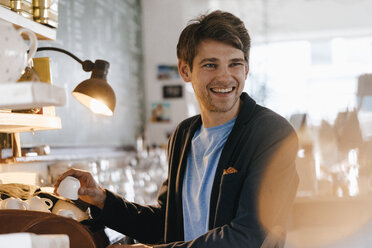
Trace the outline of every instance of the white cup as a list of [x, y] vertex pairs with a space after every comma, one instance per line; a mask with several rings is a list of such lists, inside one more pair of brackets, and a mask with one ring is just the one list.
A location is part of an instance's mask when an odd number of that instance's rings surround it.
[[61, 209], [59, 210], [58, 210], [56, 214], [60, 216], [66, 217], [67, 218], [71, 218], [75, 220], [77, 220], [76, 216], [75, 215], [74, 211], [67, 209]]
[[69, 202], [62, 200], [58, 200], [55, 204], [52, 210], [52, 213], [57, 214], [59, 213], [59, 211], [62, 211], [61, 213], [65, 213], [61, 210], [69, 210], [73, 212], [75, 217], [77, 221], [81, 221], [87, 219], [89, 219], [89, 217], [87, 213], [83, 211], [75, 205]]
[[13, 209], [28, 210], [29, 208], [29, 207], [28, 203], [18, 198], [15, 198], [11, 197], [6, 199], [2, 201], [1, 202], [1, 208], [4, 209]]
[[80, 187], [80, 181], [76, 178], [69, 176], [68, 176], [62, 180], [57, 190], [57, 193], [62, 196], [69, 199], [73, 200], [77, 200], [78, 198], [78, 191]]
[[28, 204], [30, 208], [30, 210], [36, 211], [49, 212], [50, 212], [49, 209], [53, 206], [53, 202], [50, 199], [46, 198], [41, 198], [38, 196], [33, 196], [33, 197], [29, 199], [26, 201]]

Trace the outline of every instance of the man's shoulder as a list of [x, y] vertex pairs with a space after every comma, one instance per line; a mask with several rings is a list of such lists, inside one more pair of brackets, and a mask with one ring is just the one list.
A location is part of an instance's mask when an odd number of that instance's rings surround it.
[[201, 119], [200, 115], [197, 115], [190, 117], [182, 121], [178, 124], [177, 129], [182, 129], [182, 130], [191, 128], [192, 127], [195, 125], [199, 124], [198, 123]]
[[293, 127], [287, 119], [274, 111], [268, 108], [258, 105], [254, 115], [252, 119], [252, 125], [256, 133], [266, 134], [266, 136], [270, 136], [276, 134], [281, 136], [282, 135], [286, 136], [295, 132]]
[[200, 123], [201, 125], [201, 119], [200, 115], [197, 115], [190, 117], [180, 122], [175, 129], [171, 137], [180, 137], [180, 135], [183, 136], [187, 131], [196, 126]]
[[201, 124], [201, 119], [200, 115], [196, 115], [188, 118], [179, 123], [171, 135], [169, 139], [169, 144], [177, 145], [175, 144], [178, 143], [178, 145], [182, 145], [184, 143], [187, 136], [186, 134], [194, 127], [196, 127], [200, 122]]
[[265, 107], [258, 105], [257, 110], [255, 115], [255, 119], [261, 122], [268, 122], [277, 125], [282, 125], [286, 126], [290, 125], [289, 121], [284, 117], [276, 112], [266, 107]]
[[241, 100], [243, 100], [243, 105], [239, 113], [237, 121], [238, 123], [252, 125], [260, 127], [263, 124], [262, 128], [270, 128], [271, 125], [278, 126], [276, 125], [285, 126], [291, 126], [287, 120], [283, 117], [274, 111], [255, 102], [255, 100], [250, 97], [246, 92], [243, 92], [241, 96]]

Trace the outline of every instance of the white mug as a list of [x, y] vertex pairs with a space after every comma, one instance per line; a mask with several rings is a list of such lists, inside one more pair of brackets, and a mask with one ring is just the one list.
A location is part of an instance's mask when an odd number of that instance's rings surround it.
[[26, 202], [28, 203], [29, 207], [29, 209], [35, 211], [50, 212], [49, 210], [53, 205], [53, 201], [47, 198], [41, 198], [38, 196], [33, 196], [33, 197], [27, 200]]
[[78, 191], [80, 187], [80, 182], [77, 178], [69, 176], [68, 176], [62, 180], [59, 185], [57, 191], [58, 194], [66, 198], [73, 200], [77, 200], [78, 198]]
[[[0, 19], [0, 31], [1, 35], [0, 44], [0, 83], [15, 82], [20, 78], [23, 73], [26, 66], [31, 65], [32, 59], [36, 52], [37, 48], [37, 38], [33, 32], [24, 28], [16, 30], [13, 25], [6, 21]], [[26, 33], [30, 41], [29, 52], [27, 53], [28, 48], [27, 48], [26, 44], [21, 35]]]
[[75, 215], [74, 211], [67, 209], [62, 209], [58, 210], [56, 214], [60, 216], [61, 216], [74, 219], [74, 220], [78, 220], [77, 219]]
[[15, 198], [11, 197], [6, 199], [2, 201], [1, 202], [1, 208], [4, 209], [13, 209], [28, 210], [29, 208], [29, 207], [28, 203], [18, 198]]

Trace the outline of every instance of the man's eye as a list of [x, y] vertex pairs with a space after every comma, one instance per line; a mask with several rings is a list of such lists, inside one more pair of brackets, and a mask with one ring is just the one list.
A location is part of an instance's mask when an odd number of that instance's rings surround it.
[[242, 66], [245, 64], [238, 62], [234, 63], [233, 63], [229, 66], [233, 67], [238, 66]]
[[217, 66], [214, 64], [205, 64], [204, 67], [209, 68], [214, 68]]

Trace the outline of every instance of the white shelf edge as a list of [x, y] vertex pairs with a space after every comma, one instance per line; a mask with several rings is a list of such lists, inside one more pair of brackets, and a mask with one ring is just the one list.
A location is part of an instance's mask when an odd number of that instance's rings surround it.
[[36, 82], [15, 82], [1, 83], [0, 81], [0, 91], [2, 95], [0, 99], [0, 109], [11, 109], [15, 110], [35, 108], [50, 106], [64, 106], [66, 103], [66, 92], [64, 88], [46, 83]]
[[2, 19], [16, 25], [17, 26], [26, 28], [30, 30], [36, 34], [38, 38], [38, 39], [51, 40], [56, 40], [56, 29], [48, 27], [42, 24], [36, 22], [32, 20], [26, 18], [10, 10], [0, 6], [0, 19]]

